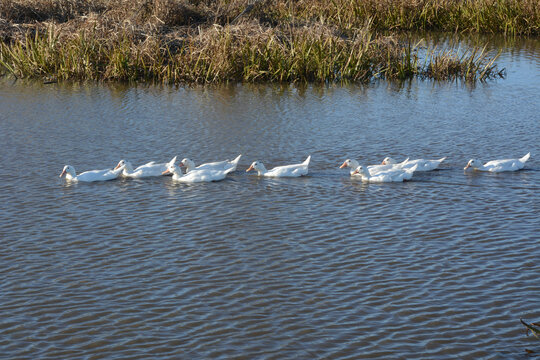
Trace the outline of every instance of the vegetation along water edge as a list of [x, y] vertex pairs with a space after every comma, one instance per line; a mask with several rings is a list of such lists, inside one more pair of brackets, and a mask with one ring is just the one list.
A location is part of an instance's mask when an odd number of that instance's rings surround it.
[[481, 81], [504, 76], [504, 72], [495, 65], [497, 54], [486, 53], [486, 47], [463, 49], [426, 49], [423, 41], [399, 41], [396, 32], [413, 30], [498, 33], [513, 36], [522, 35], [537, 36], [540, 29], [540, 6], [534, 0], [404, 0], [390, 1], [368, 0], [213, 0], [0, 0], [0, 73], [21, 78], [49, 78], [79, 80], [148, 81], [170, 83], [270, 82], [367, 82], [377, 79], [402, 80], [416, 77], [443, 80]]

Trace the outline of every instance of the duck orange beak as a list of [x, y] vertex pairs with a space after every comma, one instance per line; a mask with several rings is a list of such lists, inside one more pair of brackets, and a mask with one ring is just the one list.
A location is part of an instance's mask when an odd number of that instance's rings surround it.
[[184, 167], [185, 166], [183, 162], [182, 161], [179, 165], [180, 167]]
[[64, 169], [59, 176], [60, 177], [61, 177], [66, 173]]
[[345, 162], [338, 168], [343, 168], [347, 167], [347, 162]]
[[122, 165], [119, 164], [113, 169], [116, 170]]
[[171, 172], [169, 170], [168, 168], [167, 170], [163, 171], [162, 174], [163, 175]]
[[248, 172], [252, 170], [254, 170], [254, 169], [253, 165], [249, 165], [251, 166], [245, 171]]
[[466, 170], [470, 167], [470, 163], [469, 165], [468, 163], [464, 169], [465, 170]]
[[382, 165], [386, 165], [386, 162], [383, 160], [381, 164]]

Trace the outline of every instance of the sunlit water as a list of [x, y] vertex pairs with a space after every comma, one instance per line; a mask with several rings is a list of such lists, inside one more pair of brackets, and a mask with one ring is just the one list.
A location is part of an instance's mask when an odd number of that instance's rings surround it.
[[[540, 145], [540, 42], [532, 40], [495, 45], [503, 51], [497, 63], [507, 69], [507, 78], [472, 87], [460, 84], [413, 81], [400, 86], [383, 82], [365, 86], [308, 87], [240, 86], [182, 88], [113, 85], [33, 84], [4, 79], [0, 84], [0, 357], [14, 359], [132, 358], [343, 359], [528, 358], [525, 348], [540, 352], [539, 340], [526, 336], [518, 318], [540, 321]], [[202, 162], [232, 158], [243, 154], [238, 170], [222, 182], [191, 185], [173, 183], [170, 177], [69, 185], [58, 177], [65, 163], [80, 171], [113, 167], [123, 157], [138, 165], [153, 160], [163, 163], [176, 155]], [[367, 184], [349, 179], [348, 171], [337, 168], [348, 157], [367, 165], [380, 162], [386, 155], [399, 159], [448, 157], [438, 171], [416, 174], [409, 183]], [[311, 153], [310, 176], [297, 179], [260, 179], [243, 171], [256, 159], [269, 167], [300, 162]], [[471, 157], [487, 160], [522, 156], [533, 153], [525, 169], [515, 173], [465, 173], [462, 169]]]

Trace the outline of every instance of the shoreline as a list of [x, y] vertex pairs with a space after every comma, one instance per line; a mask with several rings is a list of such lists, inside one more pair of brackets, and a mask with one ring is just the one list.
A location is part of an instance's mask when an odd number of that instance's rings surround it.
[[[77, 80], [155, 82], [171, 84], [254, 83], [365, 83], [380, 79], [397, 81], [415, 78], [448, 81], [460, 80], [474, 82], [504, 77], [504, 69], [499, 69], [495, 63], [497, 55], [487, 54], [484, 47], [471, 48], [466, 53], [449, 50], [428, 49], [426, 56], [419, 57], [420, 43], [397, 41], [396, 31], [411, 30], [445, 31], [445, 26], [439, 25], [453, 11], [463, 11], [465, 4], [422, 2], [413, 6], [405, 0], [383, 6], [373, 0], [339, 1], [328, 4], [322, 2], [260, 1], [215, 2], [170, 0], [137, 1], [131, 5], [123, 0], [78, 0], [61, 0], [53, 4], [44, 0], [35, 0], [28, 4], [19, 0], [0, 0], [0, 74], [23, 78]], [[499, 0], [497, 4], [515, 5], [534, 20], [527, 29], [505, 26], [506, 34], [538, 34], [538, 16], [528, 1]], [[381, 14], [400, 10], [402, 20], [389, 16], [395, 23], [382, 22]], [[483, 0], [469, 5], [482, 14], [484, 4], [493, 4], [495, 0]], [[433, 9], [438, 10], [438, 23], [428, 16]], [[482, 27], [469, 28], [464, 21], [463, 31], [479, 31]], [[411, 20], [421, 16], [424, 21]], [[522, 10], [531, 7], [528, 13]]]

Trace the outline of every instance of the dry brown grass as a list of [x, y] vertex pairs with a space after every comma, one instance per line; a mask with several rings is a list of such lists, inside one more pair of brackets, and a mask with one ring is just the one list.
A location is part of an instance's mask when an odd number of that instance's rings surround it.
[[[425, 60], [419, 61], [415, 44], [400, 44], [391, 37], [377, 34], [377, 15], [365, 17], [366, 11], [387, 11], [386, 7], [396, 8], [395, 3], [370, 0], [291, 1], [277, 0], [242, 1], [238, 0], [134, 0], [0, 0], [0, 69], [19, 77], [55, 77], [63, 79], [154, 81], [173, 83], [202, 83], [235, 81], [310, 82], [369, 81], [375, 78], [405, 79], [417, 76], [438, 79], [482, 80], [502, 75], [484, 53], [459, 55], [450, 52], [429, 54]], [[418, 4], [427, 2], [402, 0], [397, 3], [418, 11]], [[442, 1], [431, 1], [432, 6], [441, 6]]]
[[91, 12], [101, 13], [107, 9], [105, 1], [101, 0], [0, 0], [0, 17], [6, 20], [16, 23], [25, 23], [51, 21], [64, 22], [77, 17], [86, 15]]
[[146, 24], [168, 27], [218, 24], [224, 26], [236, 19], [238, 15], [249, 9], [241, 19], [255, 20], [268, 26], [293, 23], [302, 24], [318, 24], [337, 27], [343, 30], [362, 27], [368, 19], [375, 30], [427, 30], [469, 32], [479, 32], [534, 35], [540, 33], [540, 5], [537, 0], [0, 0], [0, 18], [12, 23], [55, 22], [64, 22], [95, 13], [101, 18], [107, 17], [117, 21], [129, 21], [139, 26]]

